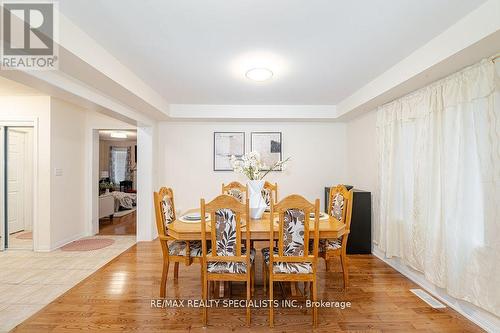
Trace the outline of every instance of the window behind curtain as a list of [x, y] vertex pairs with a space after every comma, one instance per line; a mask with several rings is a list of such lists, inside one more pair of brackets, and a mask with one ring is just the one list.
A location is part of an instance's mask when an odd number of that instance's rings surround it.
[[110, 175], [111, 181], [115, 184], [119, 184], [120, 181], [127, 180], [127, 169], [129, 164], [128, 157], [128, 152], [126, 147], [110, 147]]
[[422, 273], [426, 280], [438, 287], [445, 289], [450, 296], [470, 302], [500, 317], [499, 259], [500, 247], [499, 237], [500, 233], [499, 213], [500, 193], [500, 100], [500, 79], [493, 63], [488, 58], [480, 62], [401, 98], [379, 107], [377, 113], [377, 130], [379, 159], [378, 206], [376, 225], [379, 237], [377, 247], [384, 252], [386, 257], [396, 256], [409, 267]]

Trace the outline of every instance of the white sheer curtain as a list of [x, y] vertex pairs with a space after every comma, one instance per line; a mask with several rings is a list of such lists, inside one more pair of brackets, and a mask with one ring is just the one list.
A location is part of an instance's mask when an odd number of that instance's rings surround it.
[[500, 109], [499, 77], [494, 65], [489, 59], [483, 61], [413, 93], [379, 108], [377, 115], [377, 130], [379, 157], [379, 173], [378, 246], [388, 257], [397, 256], [414, 269], [423, 272], [428, 280], [439, 287], [446, 289], [451, 296], [471, 302], [495, 314], [500, 315]]
[[131, 147], [121, 147], [111, 146], [110, 149], [109, 167], [110, 173], [110, 179], [115, 185], [119, 185], [121, 181], [126, 180], [131, 180], [131, 176], [130, 172], [131, 168]]

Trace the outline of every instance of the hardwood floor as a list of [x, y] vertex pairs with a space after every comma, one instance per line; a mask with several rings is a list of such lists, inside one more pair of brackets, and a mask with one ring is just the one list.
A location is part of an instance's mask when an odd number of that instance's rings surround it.
[[99, 235], [136, 235], [136, 211], [131, 213], [121, 217], [115, 217], [111, 220], [108, 218], [103, 218], [99, 220]]
[[[252, 309], [252, 328], [245, 328], [245, 308], [212, 308], [208, 310], [209, 325], [206, 329], [202, 327], [201, 308], [151, 308], [151, 300], [159, 298], [159, 285], [162, 261], [159, 242], [155, 241], [138, 243], [17, 327], [14, 332], [70, 332], [77, 331], [128, 332], [184, 332], [188, 331], [197, 332], [206, 331], [223, 332], [232, 331], [261, 332], [268, 331], [268, 308]], [[451, 309], [433, 309], [408, 290], [417, 286], [374, 256], [368, 255], [350, 256], [350, 286], [347, 292], [342, 292], [342, 278], [338, 261], [331, 265], [336, 272], [325, 272], [322, 260], [318, 275], [318, 300], [350, 301], [353, 307], [344, 309], [319, 308], [319, 329], [312, 330], [310, 310], [286, 308], [275, 309], [275, 327], [272, 332], [312, 331], [317, 332], [387, 332], [482, 332], [482, 330]], [[190, 299], [201, 299], [200, 266], [194, 263], [191, 267], [179, 266], [179, 283], [174, 284], [172, 267], [168, 278], [167, 298]], [[256, 291], [254, 299], [267, 299], [262, 289], [261, 270], [262, 259], [258, 250], [256, 266]], [[243, 284], [235, 284], [232, 288], [233, 298], [243, 298], [245, 291]], [[275, 298], [283, 298], [281, 288], [275, 288]]]

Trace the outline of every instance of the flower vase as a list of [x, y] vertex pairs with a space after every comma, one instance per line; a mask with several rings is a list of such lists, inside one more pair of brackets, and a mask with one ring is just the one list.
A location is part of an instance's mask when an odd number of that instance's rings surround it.
[[267, 207], [264, 199], [262, 195], [263, 186], [265, 181], [263, 180], [251, 180], [247, 182], [249, 193], [249, 205], [250, 215], [251, 219], [260, 219]]

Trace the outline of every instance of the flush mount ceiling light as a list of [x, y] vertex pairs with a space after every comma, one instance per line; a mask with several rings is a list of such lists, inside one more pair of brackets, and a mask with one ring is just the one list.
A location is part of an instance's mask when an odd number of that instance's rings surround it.
[[287, 60], [281, 56], [271, 51], [261, 50], [247, 52], [236, 56], [229, 64], [228, 68], [232, 75], [237, 80], [244, 80], [247, 84], [251, 81], [259, 82], [268, 81], [274, 82], [285, 78], [289, 72], [289, 68], [290, 66]]
[[273, 72], [270, 70], [266, 68], [254, 68], [249, 70], [245, 74], [248, 79], [259, 82], [264, 81], [265, 81], [273, 77]]
[[127, 134], [123, 132], [111, 132], [110, 136], [111, 138], [115, 138], [126, 139], [127, 138]]

